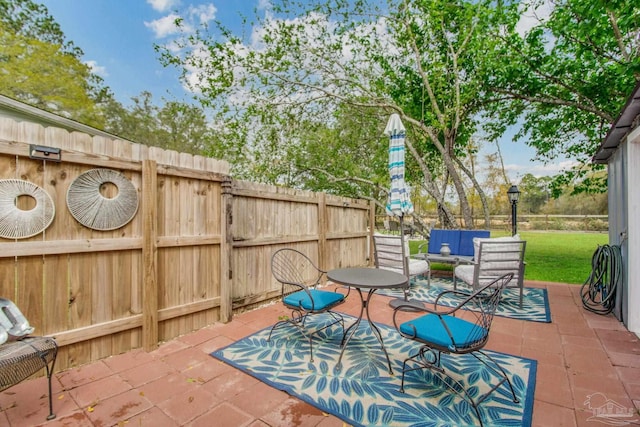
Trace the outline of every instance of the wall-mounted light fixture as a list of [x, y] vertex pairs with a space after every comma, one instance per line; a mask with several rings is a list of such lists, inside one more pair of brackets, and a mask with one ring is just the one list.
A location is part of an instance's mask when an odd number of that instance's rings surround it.
[[61, 150], [58, 148], [36, 145], [31, 144], [29, 148], [29, 157], [32, 159], [44, 160], [57, 162], [61, 162]]

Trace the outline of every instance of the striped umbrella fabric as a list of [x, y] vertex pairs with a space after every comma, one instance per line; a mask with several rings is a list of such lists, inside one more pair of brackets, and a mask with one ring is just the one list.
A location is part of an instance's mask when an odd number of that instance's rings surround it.
[[389, 136], [389, 162], [388, 167], [391, 180], [391, 185], [386, 210], [389, 215], [402, 217], [413, 212], [413, 207], [405, 180], [405, 128], [398, 114], [392, 114], [386, 126], [384, 133]]

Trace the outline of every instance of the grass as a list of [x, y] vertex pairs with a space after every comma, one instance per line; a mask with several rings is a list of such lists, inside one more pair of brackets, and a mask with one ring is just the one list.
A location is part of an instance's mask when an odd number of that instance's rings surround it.
[[[591, 259], [598, 246], [608, 244], [608, 234], [604, 233], [524, 231], [519, 233], [521, 238], [527, 241], [525, 257], [526, 266], [525, 271], [525, 279], [530, 280], [556, 282], [574, 284], [581, 284], [585, 282], [591, 271]], [[432, 270], [452, 270], [451, 265], [433, 263]], [[410, 241], [410, 247], [411, 253], [416, 253], [419, 245], [425, 241]], [[491, 237], [498, 237], [508, 235], [508, 232], [492, 231]]]

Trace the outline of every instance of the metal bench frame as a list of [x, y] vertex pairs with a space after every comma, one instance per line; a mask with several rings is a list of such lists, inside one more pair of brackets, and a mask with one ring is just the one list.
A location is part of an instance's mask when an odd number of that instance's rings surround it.
[[10, 341], [0, 345], [0, 392], [13, 386], [28, 378], [43, 368], [46, 369], [48, 384], [49, 415], [47, 416], [47, 420], [51, 420], [55, 418], [52, 406], [52, 376], [58, 349], [57, 343], [53, 338], [47, 337], [26, 337], [16, 341]]

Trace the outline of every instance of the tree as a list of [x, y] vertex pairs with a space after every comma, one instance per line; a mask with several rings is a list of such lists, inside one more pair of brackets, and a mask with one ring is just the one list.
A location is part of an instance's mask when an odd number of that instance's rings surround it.
[[65, 42], [65, 38], [59, 26], [48, 13], [47, 8], [28, 0], [0, 0], [0, 61], [2, 68], [0, 75], [0, 87], [3, 94], [34, 106], [99, 128], [103, 128], [104, 118], [100, 109], [100, 103], [110, 96], [109, 90], [102, 86], [102, 80], [91, 72], [90, 68], [81, 62], [82, 51], [70, 42]]
[[[442, 0], [389, 2], [387, 9], [375, 0], [354, 2], [326, 1], [297, 3], [281, 0], [265, 20], [258, 19], [253, 45], [249, 45], [220, 25], [208, 32], [204, 28], [181, 44], [186, 49], [178, 53], [173, 49], [160, 47], [163, 63], [182, 67], [184, 80], [200, 93], [203, 105], [212, 108], [217, 122], [234, 125], [250, 142], [243, 143], [250, 161], [261, 160], [257, 153], [273, 153], [262, 158], [269, 162], [259, 169], [272, 169], [273, 164], [287, 162], [287, 155], [297, 153], [312, 159], [318, 158], [318, 151], [307, 151], [298, 139], [307, 135], [295, 132], [320, 126], [339, 139], [330, 142], [337, 145], [349, 144], [336, 114], [349, 108], [372, 117], [388, 117], [391, 112], [398, 112], [408, 128], [407, 144], [412, 183], [422, 188], [436, 200], [444, 224], [454, 225], [455, 219], [444, 200], [450, 183], [456, 190], [466, 226], [472, 226], [471, 211], [462, 177], [466, 176], [484, 201], [482, 187], [459, 157], [465, 155], [466, 143], [476, 128], [479, 87], [478, 73], [484, 73], [476, 53], [489, 49], [491, 42], [485, 36], [490, 29], [502, 25], [505, 19], [515, 20], [512, 7], [510, 14], [495, 8], [492, 1], [450, 1]], [[332, 175], [319, 160], [315, 169], [309, 169], [307, 178], [320, 182]], [[386, 118], [368, 130], [368, 136], [360, 135], [365, 141], [380, 136]], [[347, 178], [365, 180], [370, 176], [334, 175], [333, 183]], [[486, 200], [483, 205], [488, 220]], [[361, 161], [355, 156], [351, 162]]]
[[519, 184], [519, 189], [521, 192], [521, 196], [519, 201], [519, 205], [522, 212], [527, 212], [533, 214], [538, 214], [550, 198], [550, 177], [536, 177], [531, 174], [525, 174], [522, 178]]
[[522, 9], [534, 9], [546, 2], [554, 8], [548, 18], [540, 22], [523, 36], [513, 26], [495, 35], [504, 41], [493, 51], [487, 53], [487, 59], [494, 64], [494, 73], [486, 75], [486, 94], [497, 94], [488, 109], [496, 121], [491, 128], [498, 133], [503, 132], [506, 126], [522, 123], [521, 131], [515, 136], [535, 148], [539, 159], [552, 160], [561, 155], [578, 160], [578, 165], [557, 178], [553, 185], [555, 195], [559, 194], [563, 186], [573, 181], [575, 191], [605, 189], [605, 180], [581, 180], [594, 166], [590, 161], [600, 143], [619, 113], [630, 91], [640, 79], [640, 10], [635, 0], [604, 1], [600, 0], [558, 0], [548, 1], [530, 0], [523, 3]]

